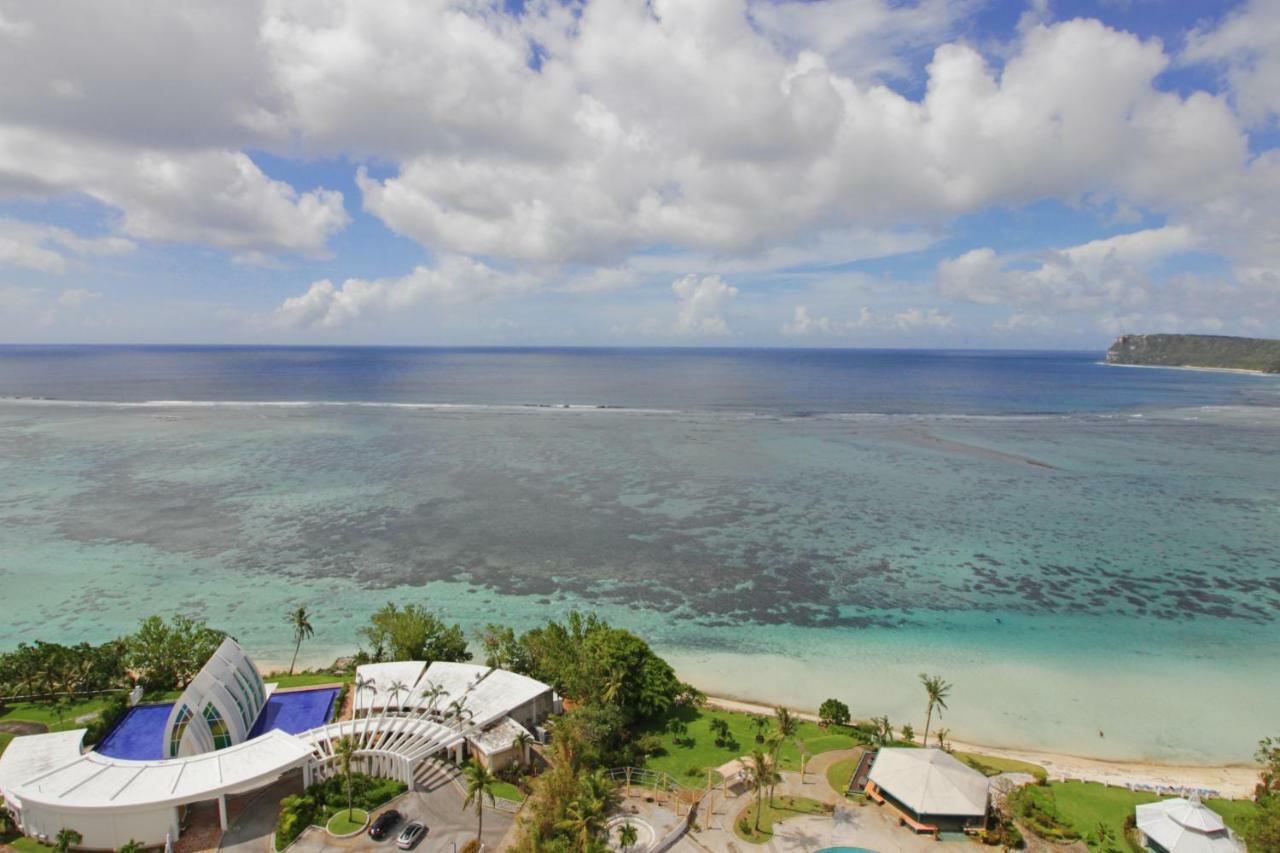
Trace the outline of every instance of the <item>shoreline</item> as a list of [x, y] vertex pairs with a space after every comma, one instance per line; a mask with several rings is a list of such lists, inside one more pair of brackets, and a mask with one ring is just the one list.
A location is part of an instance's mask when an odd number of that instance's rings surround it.
[[[1251, 799], [1258, 781], [1259, 767], [1238, 764], [1216, 765], [1178, 765], [1139, 760], [1109, 760], [1044, 751], [1008, 748], [951, 740], [951, 746], [960, 751], [1000, 758], [1016, 759], [1045, 767], [1051, 780], [1074, 780], [1094, 782], [1120, 787], [1140, 785], [1214, 790], [1227, 799]], [[708, 695], [705, 702], [708, 706], [730, 711], [771, 715], [775, 712], [773, 706], [726, 697]], [[814, 722], [819, 720], [813, 712], [791, 709], [797, 717]]]
[[1159, 369], [1170, 369], [1203, 372], [1237, 374], [1268, 377], [1273, 377], [1279, 374], [1254, 369], [1183, 365], [1135, 364], [1103, 361], [1099, 361], [1097, 364], [1110, 367], [1121, 367]]

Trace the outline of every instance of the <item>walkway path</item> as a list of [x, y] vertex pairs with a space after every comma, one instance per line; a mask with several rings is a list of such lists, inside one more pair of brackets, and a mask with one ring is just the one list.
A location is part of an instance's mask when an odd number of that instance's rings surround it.
[[244, 810], [223, 835], [218, 850], [228, 853], [266, 853], [278, 818], [280, 799], [302, 792], [301, 774], [296, 773], [279, 780], [261, 791], [245, 805]]

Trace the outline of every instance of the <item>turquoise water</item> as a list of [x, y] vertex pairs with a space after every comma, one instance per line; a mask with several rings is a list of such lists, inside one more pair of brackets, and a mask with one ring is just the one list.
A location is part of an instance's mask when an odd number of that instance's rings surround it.
[[[1271, 378], [1099, 367], [1088, 357], [1009, 359], [903, 355], [902, 362], [793, 364], [790, 358], [664, 355], [676, 376], [660, 388], [633, 373], [611, 393], [585, 355], [543, 355], [533, 376], [516, 353], [482, 367], [351, 365], [363, 403], [321, 400], [308, 358], [286, 350], [287, 370], [268, 358], [270, 380], [237, 383], [198, 355], [166, 356], [152, 378], [128, 360], [128, 384], [92, 376], [100, 401], [86, 401], [89, 367], [9, 370], [0, 350], [0, 392], [31, 392], [42, 381], [66, 400], [0, 400], [0, 649], [31, 638], [98, 641], [132, 629], [145, 613], [189, 612], [230, 631], [261, 661], [287, 665], [293, 645], [284, 614], [299, 603], [310, 608], [318, 632], [301, 649], [304, 663], [326, 663], [353, 650], [367, 613], [389, 600], [420, 602], [471, 629], [496, 619], [523, 628], [582, 606], [644, 633], [690, 679], [711, 692], [811, 707], [835, 695], [857, 713], [924, 725], [917, 672], [940, 672], [955, 685], [942, 721], [957, 739], [1104, 756], [1196, 761], [1247, 760], [1256, 741], [1280, 724], [1280, 525], [1279, 382]], [[466, 405], [407, 405], [402, 398], [453, 395]], [[546, 400], [583, 401], [626, 408], [545, 408]], [[566, 359], [572, 381], [552, 382], [545, 374]], [[813, 370], [818, 378], [789, 397], [783, 391]], [[501, 373], [486, 397], [458, 376], [480, 384]], [[929, 376], [933, 384], [895, 382], [893, 376]], [[421, 385], [436, 369], [443, 389]], [[705, 406], [688, 397], [708, 387]]]

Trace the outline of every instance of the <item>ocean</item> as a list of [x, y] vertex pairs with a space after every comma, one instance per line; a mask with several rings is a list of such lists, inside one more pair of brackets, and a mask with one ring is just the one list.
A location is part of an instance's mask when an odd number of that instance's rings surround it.
[[311, 665], [354, 651], [358, 626], [383, 602], [417, 602], [472, 630], [492, 620], [524, 628], [579, 607], [641, 632], [691, 681], [711, 693], [812, 708], [834, 695], [860, 716], [888, 714], [895, 724], [924, 724], [919, 672], [940, 673], [955, 686], [941, 722], [959, 740], [1104, 757], [1212, 763], [1248, 760], [1258, 739], [1280, 726], [1280, 377], [1102, 366], [1100, 353], [840, 350], [267, 348], [211, 347], [0, 347], [0, 649], [28, 640], [99, 641], [131, 630], [148, 613], [198, 615], [238, 637], [260, 661], [286, 663], [293, 647], [285, 612], [305, 603], [318, 630], [301, 655]]

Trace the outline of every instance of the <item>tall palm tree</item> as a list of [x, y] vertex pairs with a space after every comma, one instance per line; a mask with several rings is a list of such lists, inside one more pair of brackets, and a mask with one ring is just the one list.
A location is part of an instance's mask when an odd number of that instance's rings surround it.
[[763, 743], [765, 738], [764, 733], [769, 728], [770, 724], [769, 718], [765, 715], [753, 714], [750, 719], [756, 730], [755, 739], [757, 743]]
[[523, 729], [513, 737], [512, 746], [520, 751], [522, 763], [527, 766], [530, 762], [529, 751], [530, 747], [534, 741], [533, 737]]
[[612, 704], [619, 699], [625, 686], [626, 680], [626, 673], [620, 668], [616, 668], [611, 671], [605, 684], [601, 697], [604, 702]]
[[920, 673], [919, 678], [927, 693], [927, 713], [925, 730], [923, 734], [922, 745], [927, 747], [928, 736], [932, 715], [936, 709], [940, 718], [943, 710], [947, 709], [946, 699], [951, 689], [952, 685], [943, 680], [940, 675], [930, 676], [924, 673]]
[[483, 813], [484, 797], [488, 797], [492, 804], [495, 798], [489, 789], [497, 780], [486, 767], [472, 758], [463, 769], [465, 796], [464, 809], [471, 806], [474, 802], [477, 818], [477, 841], [482, 843]]
[[[787, 739], [794, 737], [799, 727], [799, 721], [787, 708], [780, 706], [775, 709], [775, 731], [770, 739], [772, 743], [771, 756], [772, 767], [776, 769], [779, 762], [779, 752]], [[772, 805], [776, 777], [769, 787], [769, 800]], [[776, 771], [772, 776], [777, 777]]]
[[598, 827], [598, 821], [594, 813], [594, 807], [590, 801], [580, 797], [570, 802], [565, 809], [565, 817], [555, 823], [557, 827], [568, 832], [575, 837], [578, 852], [583, 853], [591, 849], [593, 837]]
[[618, 833], [618, 841], [623, 853], [636, 844], [638, 837], [638, 832], [635, 826], [631, 822], [626, 822], [620, 827]]
[[447, 695], [448, 691], [442, 686], [429, 681], [420, 690], [421, 697], [426, 700], [426, 708], [429, 713], [435, 712], [439, 699], [443, 696]]
[[344, 777], [348, 806], [348, 820], [352, 819], [353, 803], [352, 760], [355, 750], [355, 746], [349, 737], [342, 737], [334, 746], [334, 754], [338, 761], [340, 769]]
[[300, 605], [288, 615], [288, 623], [293, 629], [295, 640], [295, 650], [289, 670], [289, 675], [293, 674], [301, 643], [305, 639], [312, 637], [314, 633], [314, 629], [309, 619], [309, 615], [305, 606]]
[[391, 702], [395, 704], [397, 711], [402, 709], [401, 699], [405, 697], [409, 692], [409, 687], [401, 680], [397, 679], [392, 681], [388, 686], [387, 694]]
[[756, 807], [754, 830], [759, 833], [760, 829], [759, 823], [763, 805], [763, 798], [765, 790], [769, 788], [776, 773], [769, 757], [763, 750], [757, 749], [752, 752], [747, 769], [747, 780], [748, 788], [755, 792]]
[[82, 835], [74, 829], [64, 828], [59, 830], [55, 837], [54, 850], [58, 853], [67, 853], [71, 847], [77, 845], [82, 841]]
[[[359, 709], [361, 696], [368, 691], [376, 694], [376, 680], [372, 678], [365, 678], [357, 673], [355, 684], [356, 695], [353, 705], [353, 734], [355, 730], [355, 715]], [[367, 742], [372, 707], [366, 709], [364, 731], [361, 740]]]

